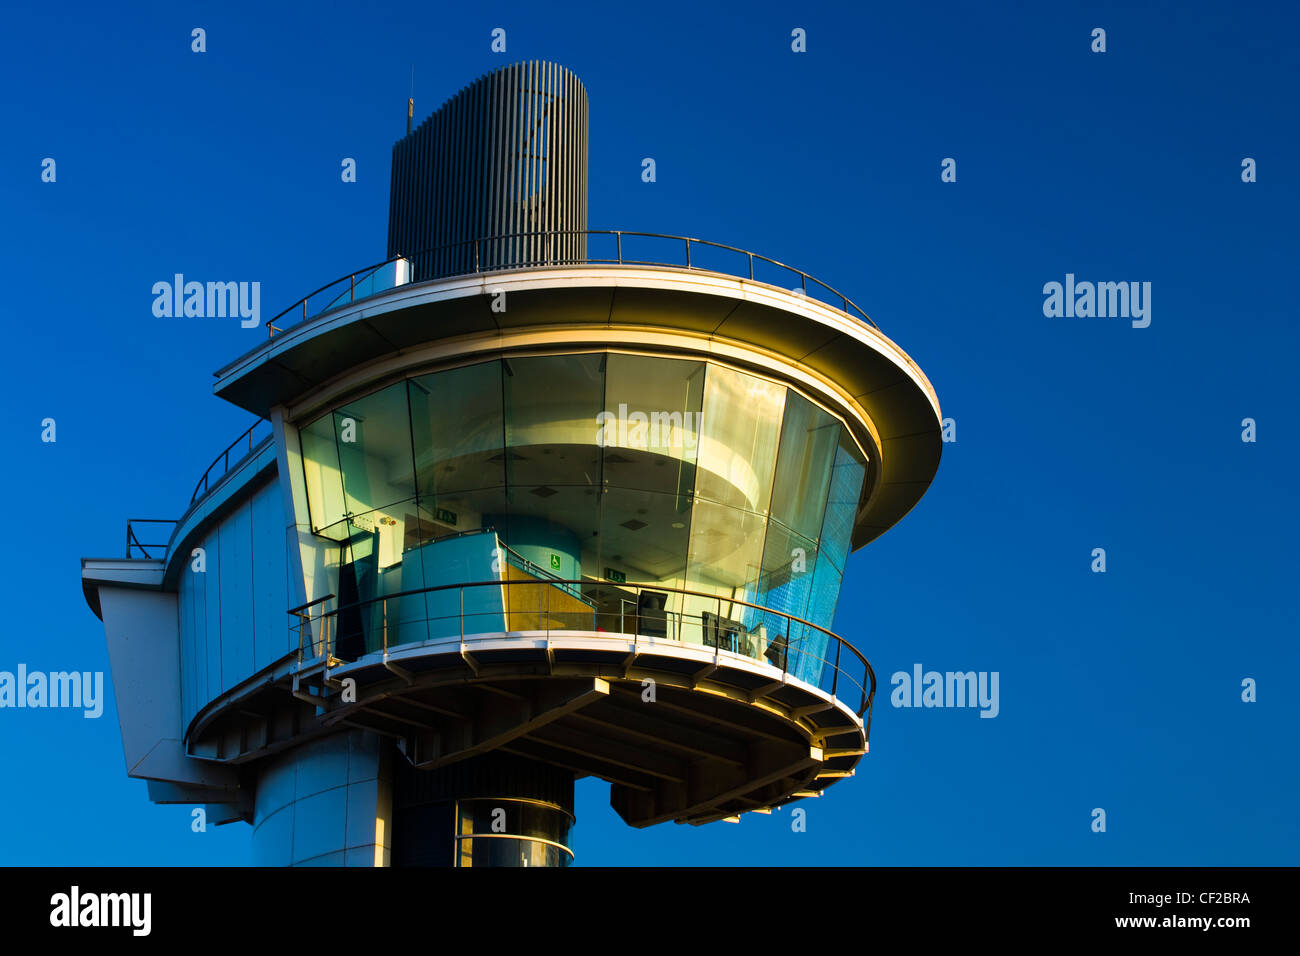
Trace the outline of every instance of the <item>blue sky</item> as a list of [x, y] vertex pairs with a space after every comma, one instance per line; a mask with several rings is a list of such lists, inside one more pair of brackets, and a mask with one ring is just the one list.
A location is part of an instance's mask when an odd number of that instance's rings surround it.
[[[102, 628], [80, 596], [79, 558], [121, 554], [127, 517], [179, 517], [202, 470], [252, 419], [211, 395], [212, 372], [265, 336], [234, 321], [154, 318], [150, 286], [175, 274], [261, 281], [264, 318], [330, 279], [384, 257], [391, 144], [402, 134], [413, 66], [417, 121], [479, 74], [517, 59], [550, 58], [577, 72], [590, 94], [590, 226], [693, 235], [754, 250], [811, 272], [855, 299], [926, 370], [957, 429], [931, 490], [897, 528], [852, 557], [834, 628], [868, 654], [882, 683], [868, 757], [808, 809], [807, 832], [792, 832], [790, 809], [733, 824], [629, 830], [608, 807], [605, 784], [578, 783], [578, 864], [1295, 864], [1300, 861], [1296, 621], [1295, 366], [1297, 14], [1285, 4], [545, 4], [377, 4], [72, 4], [10, 8], [0, 40], [0, 200], [6, 461], [0, 480], [14, 533], [2, 559], [10, 596], [0, 636], [0, 670], [109, 670]], [[115, 712], [93, 721], [74, 711], [0, 711], [0, 864], [245, 864], [250, 830], [242, 824], [192, 834], [188, 807], [155, 807], [125, 774]], [[1000, 673], [1000, 713], [890, 707], [889, 675], [922, 667]], [[1082, 280], [1151, 282], [1151, 326], [1139, 330], [1122, 318], [1046, 318], [1042, 287], [1070, 273]], [[340, 182], [342, 157], [357, 159], [358, 182]], [[191, 28], [207, 30], [207, 53], [191, 53]], [[507, 30], [506, 54], [489, 51], [492, 28]], [[1257, 160], [1258, 182], [1242, 183], [1242, 158]], [[939, 181], [944, 157], [957, 160], [957, 182]], [[807, 30], [807, 53], [790, 51], [793, 28]], [[57, 443], [40, 442], [44, 418], [57, 420]], [[657, 182], [641, 182], [642, 158], [656, 159]], [[1106, 29], [1106, 53], [1090, 52], [1093, 28]], [[1241, 701], [1242, 679], [1257, 680], [1257, 702]], [[1245, 417], [1257, 420], [1258, 441], [1240, 440]], [[43, 158], [56, 159], [56, 182], [41, 182]], [[1090, 829], [1095, 807], [1107, 811], [1106, 833]], [[1108, 571], [1089, 570], [1100, 546]]]

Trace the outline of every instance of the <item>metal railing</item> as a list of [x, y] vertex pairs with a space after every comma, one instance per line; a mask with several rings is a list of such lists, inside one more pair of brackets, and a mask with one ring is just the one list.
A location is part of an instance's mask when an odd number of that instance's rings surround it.
[[[489, 580], [413, 589], [324, 609], [332, 594], [291, 610], [291, 630], [298, 634], [299, 666], [323, 660], [329, 666], [352, 662], [368, 654], [431, 641], [460, 639], [474, 635], [511, 633], [549, 635], [557, 631], [586, 633], [633, 640], [633, 644], [672, 641], [765, 661], [785, 675], [796, 677], [848, 702], [858, 697], [857, 716], [869, 715], [877, 685], [874, 672], [863, 654], [838, 635], [809, 621], [758, 604], [708, 593], [654, 584], [624, 584], [588, 579]], [[692, 613], [666, 609], [666, 599], [672, 595], [695, 599], [696, 605], [713, 603], [716, 613], [696, 608]]]
[[[167, 540], [160, 542], [141, 542], [136, 533], [136, 525], [171, 525], [173, 531], [178, 522], [177, 519], [148, 519], [132, 518], [127, 521], [126, 538], [126, 549], [125, 556], [129, 559], [141, 558], [153, 560], [165, 557], [167, 547], [170, 537], [170, 531], [167, 535]], [[154, 555], [149, 549], [162, 548], [162, 554]]]
[[[259, 419], [237, 439], [225, 448], [205, 471], [196, 486], [191, 498], [191, 508], [210, 488], [211, 483], [229, 471], [232, 465], [231, 453], [241, 448], [245, 449], [234, 459], [233, 464], [237, 465], [249, 456], [260, 443], [270, 436], [270, 422], [265, 419]], [[159, 542], [142, 542], [136, 530], [136, 525], [171, 525], [173, 532], [180, 519], [148, 519], [132, 518], [127, 520], [126, 537], [126, 558], [131, 559], [140, 558], [153, 560], [165, 557], [170, 538], [170, 531], [166, 540]], [[254, 435], [261, 426], [266, 426], [266, 434], [258, 438]], [[155, 555], [151, 549], [161, 549], [161, 553]]]
[[[776, 267], [797, 280], [800, 293], [807, 296], [811, 290], [823, 290], [829, 297], [822, 300], [880, 330], [873, 320], [848, 297], [802, 270], [762, 255], [733, 246], [696, 238], [638, 231], [608, 230], [557, 230], [545, 232], [524, 232], [481, 237], [402, 254], [343, 276], [317, 289], [276, 315], [267, 323], [268, 337], [273, 337], [296, 322], [378, 294], [391, 288], [358, 291], [379, 269], [404, 259], [417, 265], [458, 250], [464, 250], [464, 267], [446, 273], [438, 271], [437, 279], [540, 266], [599, 265], [634, 265], [665, 266], [744, 277], [756, 282], [756, 262]], [[569, 236], [614, 237], [613, 257], [553, 255], [551, 246], [556, 239]], [[659, 240], [681, 245], [683, 255], [671, 258], [657, 257], [643, 258], [628, 254], [624, 249], [627, 237]], [[732, 269], [698, 265], [700, 249], [723, 251], [744, 257], [747, 268]], [[530, 238], [545, 239], [545, 248], [541, 254], [517, 254], [513, 248], [501, 254], [502, 244]], [[333, 290], [333, 294], [319, 308], [308, 305], [313, 299]], [[290, 316], [282, 326], [275, 323]]]
[[[247, 447], [233, 460], [236, 465], [249, 456], [257, 445], [271, 434], [270, 423], [268, 419], [260, 419], [221, 452], [204, 473], [197, 484], [191, 498], [191, 505], [209, 490], [211, 481], [221, 477], [230, 470], [231, 464], [230, 454], [238, 448]], [[266, 434], [255, 440], [254, 435], [261, 426], [265, 426]], [[216, 471], [219, 464], [222, 470]]]

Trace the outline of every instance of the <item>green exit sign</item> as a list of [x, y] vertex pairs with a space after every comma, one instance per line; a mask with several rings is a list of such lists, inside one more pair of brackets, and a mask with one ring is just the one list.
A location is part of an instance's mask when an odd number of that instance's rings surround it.
[[453, 526], [457, 525], [457, 517], [456, 513], [443, 509], [436, 509], [436, 519]]
[[626, 583], [626, 577], [625, 573], [611, 568], [605, 568], [604, 573], [605, 577], [609, 580], [619, 584], [623, 584]]
[[552, 570], [560, 571], [561, 567], [561, 560], [560, 555], [551, 552], [550, 557], [550, 566]]

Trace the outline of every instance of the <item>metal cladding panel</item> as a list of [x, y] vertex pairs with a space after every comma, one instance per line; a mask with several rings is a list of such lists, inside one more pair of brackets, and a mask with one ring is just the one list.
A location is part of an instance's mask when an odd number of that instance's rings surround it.
[[251, 507], [245, 501], [222, 521], [219, 531], [221, 557], [220, 576], [220, 612], [221, 677], [220, 690], [224, 692], [252, 674], [254, 661], [252, 534]]
[[210, 698], [207, 682], [208, 663], [207, 642], [207, 573], [187, 572], [190, 583], [190, 595], [192, 602], [190, 612], [193, 623], [192, 661], [190, 665], [192, 690], [192, 711], [186, 715], [186, 725]]
[[99, 594], [127, 772], [132, 777], [196, 786], [224, 796], [237, 788], [238, 777], [229, 769], [186, 758], [181, 742], [181, 696], [176, 687], [179, 659], [178, 601], [175, 594], [122, 587], [100, 586]]
[[[196, 713], [211, 697], [208, 684], [209, 657], [208, 650], [208, 576], [206, 571], [192, 573], [192, 608], [194, 623], [194, 695], [193, 702]], [[205, 555], [212, 546], [214, 536], [208, 535], [198, 546], [205, 548]]]
[[288, 621], [288, 578], [283, 497], [277, 481], [270, 481], [231, 511], [198, 543], [204, 550], [204, 571], [195, 571], [193, 557], [186, 559], [177, 582], [183, 722], [187, 723], [214, 698], [281, 658], [290, 648]]
[[194, 680], [194, 654], [195, 632], [193, 601], [193, 577], [187, 566], [179, 578], [177, 591], [180, 644], [179, 668], [181, 685], [181, 729], [187, 724], [197, 710]]
[[253, 672], [269, 666], [290, 650], [287, 610], [289, 606], [283, 494], [278, 482], [273, 481], [262, 488], [251, 500], [253, 589], [254, 645]]
[[376, 736], [352, 731], [311, 742], [259, 764], [254, 813], [252, 847], [256, 865], [359, 865], [372, 867], [387, 856], [385, 849], [390, 841], [391, 787], [384, 747]]
[[219, 528], [211, 531], [205, 540], [206, 570], [201, 576], [203, 580], [202, 586], [205, 593], [205, 609], [203, 633], [206, 644], [206, 682], [201, 692], [204, 703], [219, 695], [221, 691], [221, 601], [220, 586], [221, 568]]
[[100, 592], [112, 677], [128, 773], [133, 772], [161, 740], [179, 738], [180, 720], [180, 695], [177, 690], [179, 632], [176, 595], [149, 591], [104, 587]]
[[[190, 700], [183, 716], [187, 726], [192, 718], [209, 700], [207, 681], [208, 658], [207, 651], [207, 573], [194, 571], [192, 558], [184, 565], [179, 590], [181, 615], [188, 619], [191, 634], [187, 647], [188, 655], [182, 658], [182, 670], [190, 685]], [[210, 543], [206, 537], [196, 543], [196, 547], [206, 548]]]
[[[412, 258], [412, 281], [501, 267], [582, 261], [586, 254], [586, 235], [533, 236], [520, 234], [587, 230], [587, 96], [574, 74], [554, 63], [532, 61], [500, 68], [465, 87], [393, 147], [388, 255]], [[488, 236], [512, 236], [487, 242], [474, 241]]]

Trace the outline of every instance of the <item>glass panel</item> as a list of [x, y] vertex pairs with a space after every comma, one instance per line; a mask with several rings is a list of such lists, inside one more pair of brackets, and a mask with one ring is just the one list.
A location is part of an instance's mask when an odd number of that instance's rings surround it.
[[600, 450], [596, 443], [599, 415], [604, 403], [604, 353], [504, 360], [506, 479], [508, 485], [544, 490], [559, 485], [600, 485]]
[[396, 384], [351, 402], [335, 411], [335, 429], [348, 513], [355, 515], [366, 515], [378, 508], [415, 497], [415, 482], [412, 461], [410, 424], [405, 382]]
[[[850, 547], [853, 524], [865, 476], [864, 459], [848, 434], [841, 434], [832, 471], [826, 509], [806, 612], [803, 616], [812, 623], [829, 630], [832, 626], [841, 586], [843, 568]], [[823, 659], [833, 657], [835, 650], [826, 634], [813, 628], [795, 626], [791, 631], [789, 668], [793, 675], [815, 684], [831, 673]]]
[[339, 539], [347, 538], [346, 528], [335, 527], [332, 532], [322, 532], [325, 528], [333, 526], [342, 519], [345, 511], [344, 497], [332, 415], [326, 414], [299, 431], [310, 519], [314, 531]]
[[[588, 595], [596, 604], [600, 617], [597, 625], [605, 630], [631, 632], [640, 612], [641, 633], [647, 636], [675, 637], [676, 617], [682, 610], [680, 593], [655, 590], [656, 583], [671, 588], [683, 588], [690, 536], [690, 510], [685, 498], [674, 495], [610, 487], [601, 497], [599, 534], [593, 537], [583, 560], [588, 575], [607, 579], [614, 583]], [[647, 584], [644, 600], [634, 589], [617, 585]]]
[[[824, 662], [829, 657], [833, 659], [835, 648], [829, 644], [830, 638], [826, 633], [811, 627], [795, 625], [791, 629], [790, 674], [817, 685], [826, 671]], [[826, 629], [831, 629], [841, 584], [841, 574], [834, 566], [827, 553], [822, 553], [816, 563], [806, 616], [809, 621]]]
[[606, 487], [632, 488], [679, 496], [684, 510], [693, 491], [705, 377], [705, 363], [612, 353], [608, 355], [605, 407], [601, 413], [597, 441], [603, 448], [603, 477]]
[[571, 830], [572, 818], [559, 808], [504, 798], [459, 800], [456, 825], [458, 866], [522, 867], [527, 866], [568, 866], [572, 859], [570, 852], [545, 840], [567, 845]]
[[771, 509], [772, 517], [800, 535], [809, 538], [817, 537], [822, 523], [829, 485], [841, 429], [839, 421], [817, 406], [792, 391], [787, 396], [774, 484]]
[[600, 526], [595, 541], [598, 567], [589, 568], [594, 575], [607, 578], [606, 569], [617, 572], [612, 578], [617, 581], [620, 574], [626, 583], [659, 583], [675, 587], [683, 587], [690, 536], [689, 524], [691, 517], [688, 509], [683, 514], [682, 499], [674, 495], [611, 487], [601, 498]]
[[495, 361], [410, 379], [409, 383], [417, 482], [423, 505], [429, 506], [433, 502], [424, 500], [457, 493], [504, 486], [505, 476], [503, 451], [504, 431], [502, 408], [501, 362]]
[[693, 511], [688, 558], [688, 588], [710, 591], [744, 599], [755, 591], [760, 571], [766, 519], [761, 516], [739, 511], [704, 501], [697, 501]]
[[764, 548], [762, 572], [754, 602], [782, 613], [768, 613], [751, 607], [742, 607], [737, 617], [745, 626], [745, 634], [737, 643], [739, 652], [758, 659], [764, 658], [781, 668], [786, 635], [791, 626], [786, 615], [804, 617], [813, 583], [813, 573], [817, 554], [815, 542], [792, 532], [769, 519]]
[[567, 845], [572, 817], [559, 807], [503, 798], [471, 798], [458, 801], [460, 820], [457, 832], [462, 835], [497, 833], [548, 840]]
[[723, 367], [710, 364], [706, 378], [703, 406], [702, 436], [698, 455], [697, 496], [721, 504], [763, 514], [768, 510], [786, 390], [783, 386]]
[[797, 534], [773, 521], [769, 521], [764, 548], [762, 574], [757, 601], [766, 607], [797, 617], [807, 617], [809, 597], [813, 589], [814, 573], [818, 556], [817, 546], [813, 540]]
[[[820, 551], [827, 555], [835, 568], [842, 572], [849, 552], [854, 521], [865, 478], [865, 463], [856, 445], [847, 434], [842, 434], [835, 458], [825, 515], [820, 536]], [[829, 623], [816, 622], [829, 628]]]
[[[461, 580], [470, 581], [488, 578], [486, 565], [449, 574], [447, 551], [433, 543], [482, 529], [506, 513], [504, 435], [500, 360], [415, 377], [407, 382], [412, 418], [412, 433], [418, 498], [402, 507], [402, 590], [416, 590]], [[440, 638], [460, 633], [459, 596], [454, 590], [403, 598], [390, 603], [398, 606], [406, 641]], [[474, 617], [471, 630], [489, 622]], [[485, 544], [466, 545], [481, 551]]]
[[337, 630], [334, 653], [344, 661], [353, 661], [382, 646], [382, 627], [376, 617], [377, 610], [383, 602], [365, 603], [377, 596], [378, 584], [374, 535], [354, 529], [355, 539], [344, 545], [337, 587], [337, 613], [335, 623]]
[[549, 844], [506, 837], [495, 837], [477, 836], [458, 839], [458, 867], [567, 867], [571, 861], [571, 854]]
[[687, 595], [683, 603], [682, 640], [694, 643], [707, 643], [709, 628], [705, 613], [726, 618], [728, 622], [739, 622], [747, 609], [729, 604], [728, 597], [753, 602], [758, 583], [767, 520], [763, 516], [722, 506], [706, 501], [697, 500], [693, 509], [687, 572], [687, 589], [715, 594], [722, 600]]
[[520, 567], [538, 576], [571, 580], [582, 576], [581, 554], [583, 547], [597, 536], [599, 509], [598, 486], [535, 485], [511, 488], [508, 497], [508, 515], [487, 515], [487, 520], [495, 525], [511, 552], [510, 559], [521, 562]]

